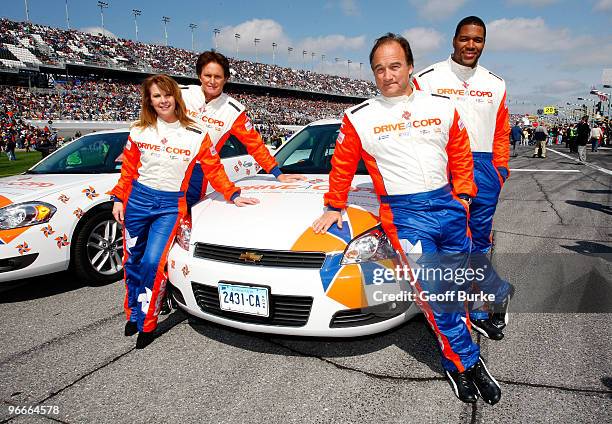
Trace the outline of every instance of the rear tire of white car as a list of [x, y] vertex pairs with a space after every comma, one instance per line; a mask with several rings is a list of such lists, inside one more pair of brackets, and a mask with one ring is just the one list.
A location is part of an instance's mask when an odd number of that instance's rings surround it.
[[123, 237], [121, 224], [116, 222], [110, 210], [103, 209], [85, 217], [86, 221], [80, 228], [74, 238], [71, 262], [71, 268], [80, 280], [89, 284], [105, 284], [123, 279]]

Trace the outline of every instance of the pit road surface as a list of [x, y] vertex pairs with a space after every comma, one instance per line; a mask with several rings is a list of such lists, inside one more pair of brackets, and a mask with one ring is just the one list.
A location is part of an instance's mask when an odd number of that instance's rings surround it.
[[[493, 261], [499, 272], [518, 288], [505, 338], [498, 342], [478, 338], [489, 368], [504, 390], [501, 402], [492, 407], [481, 402], [467, 406], [455, 398], [439, 367], [436, 343], [420, 317], [385, 334], [354, 340], [303, 339], [244, 333], [188, 318], [179, 310], [161, 319], [162, 335], [144, 350], [134, 350], [135, 338], [123, 337], [122, 282], [94, 287], [65, 273], [26, 280], [22, 286], [0, 293], [0, 422], [23, 423], [63, 422], [67, 423], [180, 422], [240, 423], [244, 422], [295, 423], [345, 422], [374, 423], [608, 422], [612, 412], [612, 175], [604, 169], [612, 169], [612, 150], [604, 149], [588, 156], [592, 166], [578, 165], [561, 146], [550, 148], [547, 159], [531, 159], [532, 148], [518, 147], [518, 157], [511, 159], [512, 176], [504, 188], [495, 221]], [[59, 414], [9, 415], [9, 406], [37, 406], [57, 406]]]

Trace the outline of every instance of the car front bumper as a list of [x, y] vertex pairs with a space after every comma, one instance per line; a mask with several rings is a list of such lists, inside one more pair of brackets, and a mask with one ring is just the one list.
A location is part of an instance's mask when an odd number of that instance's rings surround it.
[[[182, 309], [191, 315], [223, 325], [248, 331], [288, 335], [327, 337], [353, 337], [374, 334], [396, 327], [418, 313], [416, 306], [404, 304], [394, 312], [383, 314], [374, 313], [367, 316], [354, 309], [350, 309], [325, 294], [318, 269], [295, 269], [232, 264], [193, 257], [190, 253], [175, 244], [169, 253], [168, 270], [169, 279], [174, 291], [178, 290], [174, 297]], [[247, 314], [231, 313], [219, 310], [217, 288], [219, 282], [268, 287], [270, 295], [270, 317], [266, 319]], [[282, 317], [275, 311], [277, 304], [283, 311]], [[342, 323], [336, 318], [343, 315]]]

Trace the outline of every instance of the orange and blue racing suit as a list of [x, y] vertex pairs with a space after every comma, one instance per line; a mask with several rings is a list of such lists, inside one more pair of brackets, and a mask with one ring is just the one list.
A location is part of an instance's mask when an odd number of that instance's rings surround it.
[[[372, 179], [380, 204], [381, 223], [394, 248], [413, 269], [456, 269], [467, 266], [471, 244], [469, 235], [467, 206], [459, 197], [472, 197], [477, 193], [473, 179], [473, 166], [467, 133], [459, 115], [448, 98], [414, 90], [410, 96], [376, 97], [346, 111], [333, 155], [329, 192], [325, 194], [325, 204], [331, 209], [340, 210], [346, 207], [347, 198], [358, 163], [362, 158]], [[461, 319], [465, 309], [457, 296], [447, 302], [429, 301], [423, 294], [458, 292], [461, 286], [453, 281], [439, 279], [426, 272], [412, 281], [417, 301], [436, 335], [441, 348], [442, 362], [445, 369], [463, 371], [476, 363], [479, 357], [479, 347], [472, 340], [467, 324]], [[453, 187], [449, 183], [449, 172], [453, 180]]]
[[[450, 57], [446, 60], [435, 64], [418, 73], [414, 78], [414, 83], [417, 88], [432, 93], [449, 96], [455, 103], [468, 131], [474, 163], [474, 180], [478, 188], [478, 193], [470, 206], [470, 220], [469, 224], [472, 236], [472, 253], [471, 258], [473, 269], [484, 271], [484, 278], [475, 285], [475, 289], [493, 295], [498, 302], [503, 302], [510, 290], [510, 285], [498, 276], [487, 256], [492, 245], [492, 235], [493, 217], [495, 213], [501, 189], [509, 175], [509, 113], [506, 101], [506, 87], [503, 79], [479, 65], [473, 68], [460, 65]], [[470, 310], [471, 319], [486, 319], [488, 315], [486, 309]]]
[[196, 163], [200, 164], [214, 188], [230, 200], [238, 196], [240, 191], [228, 178], [209, 137], [197, 128], [183, 126], [178, 122], [169, 124], [158, 118], [157, 125], [145, 128], [133, 127], [124, 150], [121, 175], [117, 184], [110, 192], [114, 199], [124, 204], [124, 264], [126, 295], [124, 306], [128, 320], [137, 323], [138, 332], [150, 332], [156, 328], [160, 305], [165, 291], [167, 254], [171, 246], [181, 218], [185, 216], [187, 209], [185, 192]]

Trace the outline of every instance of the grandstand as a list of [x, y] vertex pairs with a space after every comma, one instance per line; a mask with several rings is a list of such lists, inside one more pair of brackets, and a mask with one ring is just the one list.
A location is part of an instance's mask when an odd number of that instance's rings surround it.
[[[167, 73], [183, 84], [199, 84], [194, 68], [197, 53], [168, 46], [162, 46], [56, 28], [25, 22], [16, 22], [0, 17], [0, 113], [11, 115], [0, 121], [4, 134], [9, 121], [14, 127], [20, 119], [47, 121], [51, 120], [106, 121], [132, 121], [139, 115], [139, 83], [152, 73]], [[343, 110], [377, 93], [373, 82], [230, 58], [231, 76], [225, 91], [245, 104], [253, 120], [265, 134], [278, 125], [302, 125], [317, 119], [340, 116]], [[23, 123], [22, 128], [28, 128], [27, 123]]]

